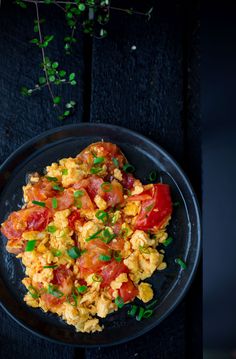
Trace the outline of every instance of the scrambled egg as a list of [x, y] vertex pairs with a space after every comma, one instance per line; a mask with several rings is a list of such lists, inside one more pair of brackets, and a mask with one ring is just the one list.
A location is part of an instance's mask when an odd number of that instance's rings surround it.
[[[22, 210], [18, 211], [20, 217], [15, 217], [14, 212], [2, 226], [2, 231], [8, 239], [7, 249], [22, 259], [26, 276], [22, 281], [27, 290], [24, 300], [29, 306], [56, 313], [80, 332], [91, 333], [102, 330], [99, 320], [117, 310], [116, 298], [121, 296], [122, 289], [131, 282], [134, 296], [126, 301], [131, 301], [136, 297], [145, 303], [151, 300], [154, 294], [150, 284], [142, 281], [150, 277], [155, 271], [165, 269], [164, 254], [156, 248], [159, 243], [163, 243], [167, 237], [166, 227], [172, 214], [151, 236], [150, 231], [138, 229], [136, 224], [142, 214], [143, 201], [135, 197], [132, 202], [129, 196], [137, 196], [153, 189], [153, 185], [143, 186], [139, 180], [134, 178], [131, 190], [124, 186], [123, 166], [127, 161], [117, 148], [111, 159], [100, 143], [90, 146], [75, 158], [65, 158], [46, 167], [46, 175], [41, 177], [37, 173], [32, 175], [29, 182], [23, 189], [25, 204]], [[110, 176], [113, 182], [106, 179]]]

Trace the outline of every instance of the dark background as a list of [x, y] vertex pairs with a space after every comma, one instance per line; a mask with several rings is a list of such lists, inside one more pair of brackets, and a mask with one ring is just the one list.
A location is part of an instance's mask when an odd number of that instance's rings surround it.
[[[42, 5], [40, 9], [41, 16], [46, 18], [47, 22], [43, 28], [46, 34], [56, 34], [55, 39], [46, 51], [48, 55], [56, 60], [68, 71], [79, 72], [78, 86], [65, 88], [64, 95], [67, 99], [74, 98], [78, 104], [76, 114], [64, 122], [66, 124], [86, 121], [112, 123], [133, 129], [149, 137], [161, 145], [174, 156], [187, 173], [201, 202], [201, 129], [199, 111], [199, 10], [197, 1], [139, 1], [139, 9], [147, 10], [151, 6], [155, 6], [151, 20], [147, 23], [142, 16], [132, 16], [112, 11], [107, 38], [102, 40], [92, 39], [81, 34], [72, 56], [66, 57], [63, 52], [63, 37], [69, 33], [65, 31], [63, 14], [55, 8]], [[32, 87], [39, 75], [40, 51], [28, 42], [34, 35], [32, 29], [35, 16], [34, 5], [29, 6], [27, 10], [21, 10], [9, 1], [3, 1], [0, 12], [0, 162], [4, 161], [15, 149], [29, 139], [45, 130], [62, 125], [52, 107], [47, 90], [30, 98], [23, 98], [18, 91], [22, 85]], [[121, 346], [116, 346], [106, 349], [76, 349], [50, 343], [33, 336], [16, 324], [1, 310], [0, 315], [0, 349], [1, 357], [8, 358], [74, 358], [112, 358], [200, 358], [202, 349], [201, 340], [202, 329], [201, 314], [201, 269], [199, 268], [196, 278], [186, 297], [173, 313], [156, 328], [142, 337]], [[137, 2], [113, 1], [114, 5], [137, 7]], [[131, 50], [132, 46], [136, 46], [136, 50]]]

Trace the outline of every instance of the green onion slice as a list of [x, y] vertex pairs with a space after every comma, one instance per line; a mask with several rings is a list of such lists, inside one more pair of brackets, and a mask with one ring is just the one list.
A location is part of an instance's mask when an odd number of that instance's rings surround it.
[[185, 270], [187, 267], [186, 263], [181, 259], [180, 258], [176, 258], [175, 261], [177, 264], [181, 266], [181, 268]]
[[99, 274], [95, 274], [92, 276], [92, 280], [95, 282], [102, 282], [103, 280], [102, 276], [98, 275]]
[[102, 210], [98, 210], [95, 215], [97, 219], [101, 220], [104, 224], [108, 219], [108, 213]]
[[128, 312], [128, 315], [134, 317], [135, 316], [138, 309], [138, 306], [134, 305], [133, 304], [131, 308]]
[[52, 198], [52, 208], [55, 209], [57, 208], [58, 204], [58, 202], [56, 198]]
[[62, 169], [61, 171], [62, 175], [68, 175], [68, 169]]
[[83, 205], [81, 200], [79, 199], [77, 199], [75, 203], [76, 207], [79, 209], [81, 209]]
[[53, 226], [48, 226], [47, 229], [48, 232], [51, 233], [55, 233], [57, 229], [56, 227], [52, 225]]
[[110, 192], [112, 189], [112, 184], [108, 182], [104, 182], [101, 186], [101, 188], [103, 191], [104, 192]]
[[64, 188], [58, 185], [54, 185], [52, 188], [57, 191], [61, 191], [60, 192], [64, 191]]
[[157, 179], [157, 175], [156, 171], [151, 171], [149, 175], [149, 181], [152, 182], [156, 181]]
[[172, 243], [173, 239], [172, 237], [168, 237], [162, 244], [166, 247], [170, 244]]
[[35, 240], [31, 240], [29, 241], [28, 241], [26, 245], [25, 250], [27, 252], [33, 251], [35, 247], [37, 241]]
[[122, 260], [122, 256], [121, 256], [119, 251], [115, 251], [113, 257], [114, 255], [114, 259], [118, 262], [121, 262]]
[[100, 256], [99, 254], [99, 260], [104, 261], [110, 261], [111, 260], [111, 256], [107, 255], [105, 255], [101, 254]]
[[85, 292], [87, 290], [87, 286], [85, 285], [81, 285], [81, 286], [76, 288], [77, 290], [80, 294]]
[[123, 170], [127, 173], [133, 173], [135, 171], [135, 167], [130, 164], [126, 163], [128, 164], [126, 164], [123, 166]]
[[45, 265], [47, 266], [43, 266], [43, 268], [53, 268], [53, 269], [58, 267], [58, 265]]
[[136, 320], [140, 321], [143, 317], [145, 310], [143, 307], [140, 307], [139, 310], [139, 312], [137, 316], [136, 315]]
[[57, 182], [58, 180], [58, 178], [54, 177], [46, 176], [46, 178], [48, 181]]
[[117, 308], [122, 308], [124, 306], [124, 302], [123, 298], [122, 298], [119, 296], [117, 296], [115, 300], [115, 304], [119, 307]]
[[96, 238], [98, 234], [99, 234], [103, 231], [101, 230], [103, 229], [99, 230], [89, 237], [84, 240], [87, 242], [91, 240]]
[[44, 207], [45, 207], [46, 203], [45, 205], [45, 202], [37, 201], [33, 200], [32, 203], [39, 206]]
[[104, 162], [104, 157], [95, 157], [93, 163], [95, 164], [99, 164]]
[[90, 173], [92, 174], [96, 174], [102, 171], [102, 168], [100, 167], [93, 167], [90, 169]]
[[57, 289], [57, 287], [51, 284], [49, 284], [48, 289], [48, 293], [58, 298], [60, 298], [64, 295], [61, 291]]
[[63, 254], [62, 253], [61, 251], [56, 249], [52, 249], [51, 252], [55, 257], [59, 257]]
[[39, 298], [39, 295], [36, 289], [31, 285], [28, 287], [28, 291], [29, 293], [32, 297], [32, 298], [36, 299]]
[[67, 251], [68, 254], [71, 258], [76, 259], [81, 256], [81, 252], [78, 247], [73, 247], [68, 250]]
[[107, 244], [111, 242], [116, 236], [116, 234], [115, 234], [110, 233], [110, 232], [107, 227], [103, 232], [103, 234], [102, 232], [103, 237], [102, 241], [106, 243]]
[[155, 307], [155, 305], [158, 301], [159, 300], [154, 300], [154, 301], [150, 303], [147, 305], [146, 304], [146, 309], [149, 309], [153, 307], [154, 305]]
[[[71, 295], [67, 295], [66, 298], [67, 298], [67, 302], [73, 306], [76, 307], [78, 303], [78, 299], [76, 295], [73, 293]], [[71, 297], [73, 298], [74, 302], [73, 304], [71, 301]]]
[[74, 193], [74, 197], [76, 198], [80, 197], [84, 195], [84, 191], [80, 190], [76, 190]]
[[114, 162], [115, 167], [119, 167], [119, 163], [117, 159], [118, 158], [112, 158], [113, 164]]
[[152, 316], [153, 312], [153, 310], [149, 309], [147, 311], [146, 309], [143, 315], [143, 318], [148, 318]]

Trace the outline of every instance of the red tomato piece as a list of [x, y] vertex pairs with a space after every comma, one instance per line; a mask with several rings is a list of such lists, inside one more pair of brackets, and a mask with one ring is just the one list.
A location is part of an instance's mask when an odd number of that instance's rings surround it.
[[[71, 189], [67, 189], [60, 193], [57, 192], [53, 198], [56, 198], [57, 200], [57, 206], [56, 210], [64, 210], [70, 208], [74, 203], [74, 199], [73, 190]], [[53, 210], [52, 205], [52, 198], [48, 198], [46, 201], [46, 206], [52, 210]]]
[[122, 184], [124, 188], [128, 189], [132, 189], [134, 184], [135, 179], [133, 175], [129, 173], [127, 173], [123, 171], [122, 172], [122, 179], [121, 184]]
[[103, 179], [95, 175], [92, 175], [88, 178], [84, 179], [78, 183], [74, 184], [74, 186], [72, 186], [76, 189], [80, 189], [82, 188], [86, 189], [87, 192], [90, 198], [93, 200], [95, 196], [101, 192], [101, 186], [103, 183], [104, 182]]
[[45, 201], [47, 198], [52, 197], [56, 194], [56, 191], [52, 188], [55, 183], [47, 180], [46, 178], [41, 178], [37, 183], [30, 185], [32, 186], [26, 189], [26, 194], [30, 202], [31, 201], [35, 200], [38, 201]]
[[[27, 230], [39, 231], [43, 231], [47, 226], [51, 217], [50, 211], [46, 208], [37, 208], [37, 210], [34, 206], [35, 210], [27, 216]], [[29, 210], [31, 209], [30, 207]]]
[[108, 285], [117, 277], [122, 273], [128, 273], [128, 269], [123, 262], [118, 262], [113, 259], [112, 260], [112, 261], [103, 267], [100, 273], [101, 277], [102, 275], [103, 280], [101, 284], [101, 288], [102, 287], [110, 286]]
[[124, 301], [125, 302], [129, 302], [133, 300], [138, 294], [138, 290], [137, 288], [131, 280], [129, 278], [128, 282], [123, 282], [119, 290], [119, 295]]
[[125, 243], [124, 239], [120, 237], [117, 237], [113, 239], [108, 245], [108, 247], [112, 249], [112, 250], [119, 251], [123, 249], [124, 247], [124, 243]]
[[[83, 272], [86, 274], [89, 270], [90, 273], [94, 273], [100, 270], [107, 262], [105, 262], [99, 259], [100, 254], [101, 255], [110, 255], [110, 250], [106, 244], [100, 240], [98, 239], [94, 239], [96, 240], [92, 240], [86, 244], [86, 248], [87, 250], [82, 256], [77, 259], [77, 263], [79, 264], [81, 277]], [[87, 269], [84, 271], [82, 270]]]
[[73, 274], [71, 270], [65, 267], [67, 266], [63, 265], [60, 265], [58, 268], [54, 269], [53, 273], [53, 277], [52, 284], [56, 285], [60, 291], [62, 291], [64, 295], [66, 295], [70, 294], [73, 286]]
[[172, 213], [172, 203], [170, 193], [170, 187], [166, 184], [155, 184], [153, 188], [152, 195], [151, 199], [142, 199], [144, 194], [140, 194], [140, 199], [134, 199], [137, 200], [141, 200], [142, 204], [141, 211], [137, 218], [134, 228], [146, 231], [147, 230], [155, 230], [161, 227]]
[[47, 308], [51, 308], [56, 307], [64, 303], [66, 299], [66, 297], [64, 296], [60, 298], [58, 298], [48, 293], [45, 293], [41, 295], [41, 299], [44, 301], [47, 307]]
[[80, 216], [80, 212], [77, 210], [73, 210], [75, 211], [72, 211], [70, 215], [68, 217], [68, 226], [73, 230], [75, 230], [75, 223], [78, 221], [81, 225], [82, 223], [82, 221]]
[[107, 206], [110, 207], [116, 206], [124, 201], [123, 192], [123, 188], [121, 184], [118, 181], [114, 180], [111, 183], [111, 188], [110, 190], [106, 192], [102, 191], [101, 197], [107, 202]]

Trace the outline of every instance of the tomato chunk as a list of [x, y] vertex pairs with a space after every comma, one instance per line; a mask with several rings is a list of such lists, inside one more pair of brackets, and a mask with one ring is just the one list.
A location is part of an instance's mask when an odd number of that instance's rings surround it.
[[80, 216], [80, 212], [77, 210], [73, 210], [75, 211], [72, 211], [70, 215], [68, 217], [68, 226], [73, 230], [75, 230], [75, 223], [78, 222], [81, 224], [82, 224], [82, 220]]
[[118, 262], [113, 259], [110, 263], [104, 266], [103, 267], [100, 273], [101, 277], [102, 275], [103, 280], [101, 284], [101, 287], [104, 287], [109, 286], [109, 285], [112, 281], [122, 273], [128, 273], [128, 269], [123, 262]]
[[126, 282], [122, 283], [121, 288], [120, 286], [119, 293], [120, 297], [125, 301], [123, 302], [128, 302], [133, 300], [138, 294], [138, 290], [137, 288], [129, 278], [128, 282]]
[[137, 218], [134, 228], [146, 231], [149, 230], [154, 231], [162, 227], [168, 219], [172, 213], [172, 204], [170, 192], [170, 187], [166, 184], [159, 184], [153, 184], [153, 189], [139, 195], [129, 197], [129, 200], [138, 200], [142, 201], [141, 211]]
[[106, 192], [102, 191], [101, 197], [107, 202], [107, 206], [110, 207], [116, 206], [124, 201], [123, 192], [123, 188], [121, 184], [118, 181], [114, 180], [111, 183], [111, 189]]
[[37, 201], [45, 201], [47, 198], [52, 197], [56, 194], [56, 192], [53, 188], [53, 186], [55, 183], [51, 181], [49, 181], [44, 177], [34, 184], [33, 184], [28, 188], [26, 188], [25, 192], [28, 199], [30, 201], [36, 200]]
[[73, 285], [73, 274], [71, 270], [65, 267], [67, 266], [63, 265], [60, 265], [58, 268], [54, 269], [53, 273], [53, 277], [52, 284], [56, 285], [60, 291], [62, 291], [64, 295], [67, 295], [71, 293]]

